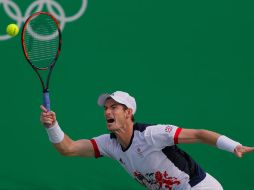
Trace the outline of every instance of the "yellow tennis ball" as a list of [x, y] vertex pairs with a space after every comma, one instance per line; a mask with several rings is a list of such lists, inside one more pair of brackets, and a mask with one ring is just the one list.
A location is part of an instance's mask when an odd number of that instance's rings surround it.
[[11, 36], [15, 36], [19, 33], [19, 29], [17, 25], [15, 24], [9, 24], [6, 29], [7, 34], [9, 34]]

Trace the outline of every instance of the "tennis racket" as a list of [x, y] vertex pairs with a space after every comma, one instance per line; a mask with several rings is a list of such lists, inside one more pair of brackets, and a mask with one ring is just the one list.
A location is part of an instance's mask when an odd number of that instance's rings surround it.
[[59, 24], [55, 17], [47, 12], [36, 12], [29, 17], [24, 24], [21, 37], [23, 52], [28, 62], [32, 67], [38, 76], [42, 86], [43, 94], [43, 104], [48, 111], [50, 111], [49, 83], [52, 71], [58, 58], [60, 54], [62, 42], [61, 32]]

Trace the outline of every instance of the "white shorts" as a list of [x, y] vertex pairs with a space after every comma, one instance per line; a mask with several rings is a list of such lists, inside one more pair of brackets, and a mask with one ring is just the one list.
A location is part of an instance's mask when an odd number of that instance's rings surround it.
[[223, 189], [220, 183], [213, 177], [207, 173], [206, 172], [206, 177], [199, 183], [190, 189], [193, 190], [223, 190]]

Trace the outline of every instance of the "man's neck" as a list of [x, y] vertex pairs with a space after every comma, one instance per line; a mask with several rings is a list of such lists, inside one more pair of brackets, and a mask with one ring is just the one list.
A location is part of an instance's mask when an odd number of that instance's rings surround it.
[[115, 133], [116, 136], [118, 141], [121, 145], [123, 149], [125, 149], [130, 145], [133, 133], [133, 124], [134, 126], [133, 122], [126, 124], [126, 126], [125, 126], [120, 130], [116, 132]]

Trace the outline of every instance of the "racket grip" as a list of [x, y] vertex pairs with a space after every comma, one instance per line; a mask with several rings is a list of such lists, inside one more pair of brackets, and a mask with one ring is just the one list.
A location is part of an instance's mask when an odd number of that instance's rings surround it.
[[49, 111], [50, 111], [50, 101], [49, 92], [47, 91], [43, 93], [43, 104], [45, 108]]

